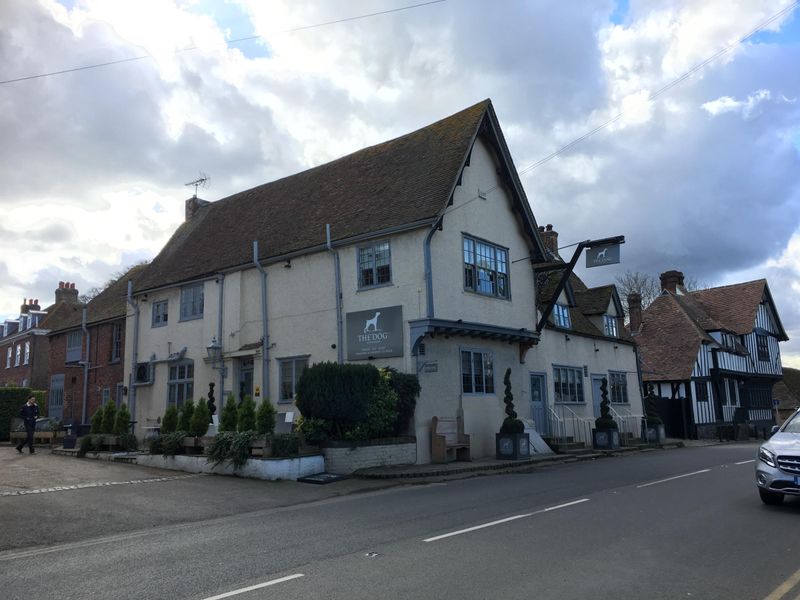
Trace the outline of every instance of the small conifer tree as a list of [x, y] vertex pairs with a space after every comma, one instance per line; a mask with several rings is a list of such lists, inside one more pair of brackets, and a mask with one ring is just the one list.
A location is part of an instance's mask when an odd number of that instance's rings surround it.
[[122, 404], [117, 412], [116, 416], [113, 433], [116, 436], [123, 436], [129, 433], [131, 416], [126, 404]]
[[208, 406], [204, 398], [200, 398], [191, 418], [189, 430], [191, 436], [196, 437], [201, 437], [205, 435], [209, 426], [209, 413]]
[[219, 429], [220, 432], [236, 432], [238, 421], [238, 410], [236, 401], [233, 394], [229, 394], [221, 415]]
[[195, 408], [194, 401], [190, 398], [185, 401], [182, 406], [179, 415], [178, 426], [178, 430], [188, 432], [191, 426], [191, 421]]
[[519, 419], [517, 414], [514, 409], [513, 396], [510, 379], [512, 369], [508, 368], [505, 373], [504, 378], [505, 389], [504, 393], [505, 413], [507, 415], [501, 426], [500, 433], [509, 434], [524, 433], [524, 423]]
[[270, 435], [273, 433], [276, 423], [276, 412], [272, 403], [268, 398], [264, 398], [258, 408], [256, 416], [256, 431], [261, 435]]
[[601, 382], [600, 388], [601, 394], [601, 399], [600, 409], [601, 415], [595, 421], [595, 425], [597, 429], [618, 429], [617, 424], [610, 414], [610, 403], [608, 397], [608, 387], [607, 378], [604, 377]]
[[116, 404], [112, 401], [108, 401], [104, 407], [103, 411], [102, 428], [101, 433], [111, 435], [114, 431], [116, 416]]
[[238, 415], [237, 428], [240, 432], [256, 430], [256, 410], [255, 403], [250, 395], [246, 395], [238, 411]]
[[175, 405], [171, 403], [167, 408], [161, 423], [161, 433], [164, 434], [172, 433], [176, 431], [178, 423], [178, 412]]
[[90, 433], [93, 435], [102, 434], [102, 426], [104, 411], [102, 407], [99, 407], [92, 417], [91, 422], [91, 426]]

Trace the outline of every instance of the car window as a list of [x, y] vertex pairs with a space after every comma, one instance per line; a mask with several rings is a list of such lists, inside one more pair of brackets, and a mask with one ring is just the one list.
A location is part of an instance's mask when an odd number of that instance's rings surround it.
[[800, 433], [800, 412], [796, 412], [785, 425], [782, 431], [785, 433]]

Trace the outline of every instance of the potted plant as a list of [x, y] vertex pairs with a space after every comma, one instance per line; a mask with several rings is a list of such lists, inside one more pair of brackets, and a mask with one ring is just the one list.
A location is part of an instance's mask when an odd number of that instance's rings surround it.
[[601, 382], [601, 403], [600, 407], [601, 415], [595, 421], [595, 427], [592, 431], [593, 439], [593, 447], [597, 449], [611, 450], [620, 448], [620, 440], [619, 433], [616, 421], [610, 415], [610, 403], [608, 397], [607, 382], [607, 378], [604, 377]]
[[501, 459], [519, 460], [530, 456], [529, 434], [524, 432], [524, 423], [518, 418], [514, 408], [510, 381], [511, 369], [507, 368], [504, 377], [505, 390], [504, 399], [506, 417], [501, 425], [500, 432], [496, 434], [496, 458]]
[[656, 444], [662, 444], [666, 437], [664, 424], [657, 411], [657, 397], [653, 391], [653, 385], [648, 383], [648, 390], [645, 399], [646, 421], [645, 426], [644, 439], [647, 443]]

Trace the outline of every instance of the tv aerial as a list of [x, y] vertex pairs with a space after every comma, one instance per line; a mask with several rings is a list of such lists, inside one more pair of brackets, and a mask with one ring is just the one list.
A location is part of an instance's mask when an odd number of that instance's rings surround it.
[[194, 181], [186, 183], [185, 186], [194, 186], [195, 188], [194, 197], [197, 198], [197, 192], [199, 188], [203, 188], [207, 187], [207, 182], [211, 179], [204, 173], [200, 171], [200, 177]]

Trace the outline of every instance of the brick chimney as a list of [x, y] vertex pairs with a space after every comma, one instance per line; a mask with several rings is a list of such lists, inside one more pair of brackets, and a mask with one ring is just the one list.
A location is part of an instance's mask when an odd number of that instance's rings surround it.
[[671, 270], [660, 274], [661, 289], [664, 291], [668, 291], [674, 294], [677, 293], [677, 286], [684, 287], [684, 276], [682, 272], [675, 270]]
[[641, 327], [642, 315], [642, 303], [641, 294], [634, 292], [627, 295], [630, 328], [631, 334], [639, 331]]
[[540, 236], [547, 251], [553, 255], [552, 258], [558, 257], [558, 233], [554, 230], [552, 224], [548, 224], [543, 227], [539, 227]]
[[20, 309], [20, 314], [26, 314], [29, 312], [30, 308], [27, 298], [24, 298], [23, 302]]
[[205, 200], [200, 199], [194, 196], [185, 201], [185, 221], [190, 221], [200, 208], [211, 203]]
[[78, 291], [75, 287], [74, 283], [60, 281], [58, 289], [55, 292], [55, 303], [65, 302], [64, 303], [78, 305]]

